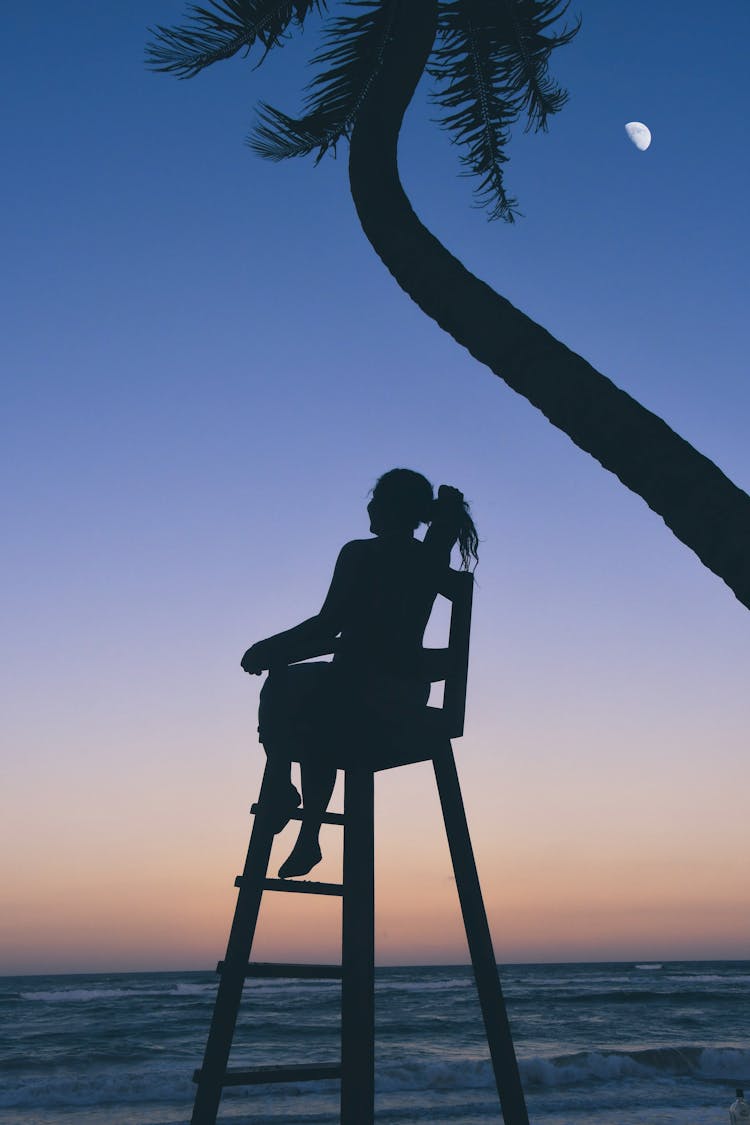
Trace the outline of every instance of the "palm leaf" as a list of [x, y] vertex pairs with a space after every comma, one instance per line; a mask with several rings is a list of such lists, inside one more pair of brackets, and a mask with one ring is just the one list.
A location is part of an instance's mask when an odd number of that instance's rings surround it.
[[312, 59], [312, 65], [322, 69], [309, 84], [303, 117], [294, 118], [262, 102], [260, 108], [260, 121], [249, 141], [251, 148], [263, 157], [276, 160], [308, 154], [317, 148], [316, 164], [328, 149], [333, 149], [341, 138], [350, 135], [360, 107], [381, 65], [401, 0], [350, 0], [346, 7], [361, 10], [355, 15], [344, 15], [331, 20], [324, 30], [323, 49]]
[[152, 41], [147, 46], [147, 63], [153, 70], [175, 73], [180, 78], [192, 77], [209, 65], [232, 56], [242, 49], [249, 51], [257, 40], [264, 46], [264, 55], [282, 40], [291, 24], [301, 25], [311, 10], [325, 9], [325, 0], [210, 0], [211, 8], [194, 5], [188, 7], [189, 22], [178, 28], [168, 28], [158, 25], [152, 30]]
[[466, 150], [459, 159], [469, 175], [476, 175], [480, 181], [475, 193], [481, 206], [488, 206], [490, 219], [502, 218], [512, 222], [516, 213], [516, 203], [505, 191], [502, 166], [508, 159], [504, 150], [509, 137], [509, 126], [514, 118], [513, 106], [503, 91], [503, 76], [495, 50], [495, 35], [481, 22], [482, 14], [474, 0], [461, 0], [446, 5], [441, 12], [439, 27], [439, 43], [431, 57], [429, 72], [444, 88], [434, 95], [434, 99], [446, 112], [439, 122], [452, 133], [455, 141]]
[[570, 0], [537, 0], [500, 0], [507, 14], [507, 36], [502, 53], [505, 59], [507, 87], [517, 93], [519, 110], [527, 115], [526, 129], [546, 130], [548, 126], [547, 118], [561, 109], [567, 101], [568, 95], [548, 74], [550, 51], [570, 42], [579, 31], [581, 24], [580, 16], [570, 29], [565, 29], [553, 36], [544, 36], [544, 31], [563, 16], [569, 8]]
[[555, 35], [543, 34], [566, 10], [569, 1], [551, 0], [442, 0], [439, 17], [438, 38], [428, 69], [440, 87], [433, 97], [445, 112], [440, 121], [464, 150], [460, 159], [468, 174], [479, 178], [476, 194], [479, 205], [489, 207], [489, 218], [513, 221], [518, 212], [515, 200], [506, 193], [502, 169], [508, 158], [505, 151], [511, 127], [523, 113], [527, 116], [526, 128], [546, 129], [548, 116], [563, 107], [568, 95], [547, 75], [550, 51], [572, 40], [580, 25]]

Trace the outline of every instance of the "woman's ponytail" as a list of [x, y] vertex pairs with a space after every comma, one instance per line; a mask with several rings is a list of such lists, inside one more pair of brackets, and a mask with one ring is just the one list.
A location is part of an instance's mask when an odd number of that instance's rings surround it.
[[464, 510], [458, 533], [458, 540], [462, 569], [473, 571], [478, 563], [478, 545], [479, 541], [477, 531], [470, 512], [468, 503], [464, 502], [463, 506]]
[[442, 518], [456, 527], [462, 570], [473, 570], [478, 562], [478, 534], [471, 514], [469, 505], [459, 490], [447, 485], [441, 485], [438, 490], [438, 496], [433, 502], [433, 510], [432, 519]]

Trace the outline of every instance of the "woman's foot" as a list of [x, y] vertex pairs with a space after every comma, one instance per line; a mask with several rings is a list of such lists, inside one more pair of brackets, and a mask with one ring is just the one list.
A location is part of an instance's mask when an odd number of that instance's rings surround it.
[[301, 802], [300, 792], [289, 781], [280, 786], [278, 792], [273, 794], [271, 806], [269, 812], [269, 818], [274, 834], [281, 832], [286, 826]]
[[321, 849], [316, 841], [309, 841], [298, 838], [294, 848], [285, 862], [281, 866], [278, 873], [280, 879], [305, 875], [322, 860]]

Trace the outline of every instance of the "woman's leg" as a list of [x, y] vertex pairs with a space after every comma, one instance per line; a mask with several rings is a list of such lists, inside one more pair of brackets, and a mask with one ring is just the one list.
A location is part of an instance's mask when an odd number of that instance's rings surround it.
[[291, 853], [278, 872], [281, 878], [307, 874], [321, 859], [319, 836], [322, 819], [332, 795], [336, 778], [336, 769], [327, 757], [339, 736], [343, 698], [336, 669], [329, 663], [307, 665], [308, 670], [305, 677], [306, 693], [304, 700], [304, 750], [300, 756], [302, 792], [303, 796], [302, 821], [298, 838]]
[[274, 834], [280, 832], [288, 823], [292, 814], [300, 804], [301, 800], [300, 794], [291, 781], [291, 761], [287, 753], [274, 748], [273, 744], [266, 743], [264, 747], [267, 757], [267, 770], [270, 782], [271, 806], [271, 814]]
[[289, 688], [289, 677], [286, 669], [269, 675], [260, 693], [258, 720], [259, 737], [267, 756], [267, 772], [270, 786], [273, 832], [278, 833], [285, 827], [294, 811], [300, 804], [300, 794], [291, 782], [291, 745], [293, 740], [291, 719], [294, 714], [294, 697]]
[[279, 877], [284, 878], [307, 874], [321, 859], [319, 836], [322, 820], [334, 789], [336, 778], [336, 768], [315, 761], [301, 764], [301, 774], [303, 801], [303, 818], [298, 837], [293, 849], [288, 858], [279, 870]]

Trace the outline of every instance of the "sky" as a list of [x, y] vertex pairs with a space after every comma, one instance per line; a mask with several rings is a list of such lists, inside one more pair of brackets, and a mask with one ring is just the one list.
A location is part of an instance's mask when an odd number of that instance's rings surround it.
[[[254, 728], [260, 680], [243, 675], [238, 660], [249, 645], [318, 611], [341, 543], [368, 534], [365, 505], [378, 474], [402, 464], [466, 492], [480, 532], [466, 733], [454, 746], [497, 956], [500, 962], [750, 957], [750, 886], [747, 879], [750, 619], [729, 590], [632, 494], [429, 321], [397, 286], [365, 240], [348, 193], [345, 158], [267, 164], [243, 145], [259, 98], [297, 112], [315, 37], [312, 27], [261, 67], [236, 59], [185, 83], [145, 70], [147, 27], [181, 18], [177, 0], [135, 0], [124, 6], [72, 0], [13, 6], [4, 13], [2, 291], [3, 620], [0, 973], [209, 968], [223, 953], [263, 764]], [[525, 216], [514, 225], [487, 222], [420, 86], [399, 144], [402, 177], [419, 216], [467, 266], [671, 425], [748, 491], [750, 394], [745, 341], [748, 159], [743, 72], [750, 14], [743, 0], [724, 0], [720, 17], [707, 18], [705, 5], [580, 0], [583, 30], [553, 63], [571, 98], [546, 135], [514, 135], [506, 179]], [[384, 964], [467, 962], [468, 957], [431, 770], [424, 764], [377, 777], [377, 959]], [[267, 895], [253, 955], [257, 960], [337, 958], [340, 938], [339, 900]], [[340, 877], [340, 837], [326, 827], [320, 879]], [[650, 150], [639, 153], [623, 132], [629, 120], [643, 120], [654, 134]], [[283, 860], [292, 828], [278, 838], [272, 863]]]

